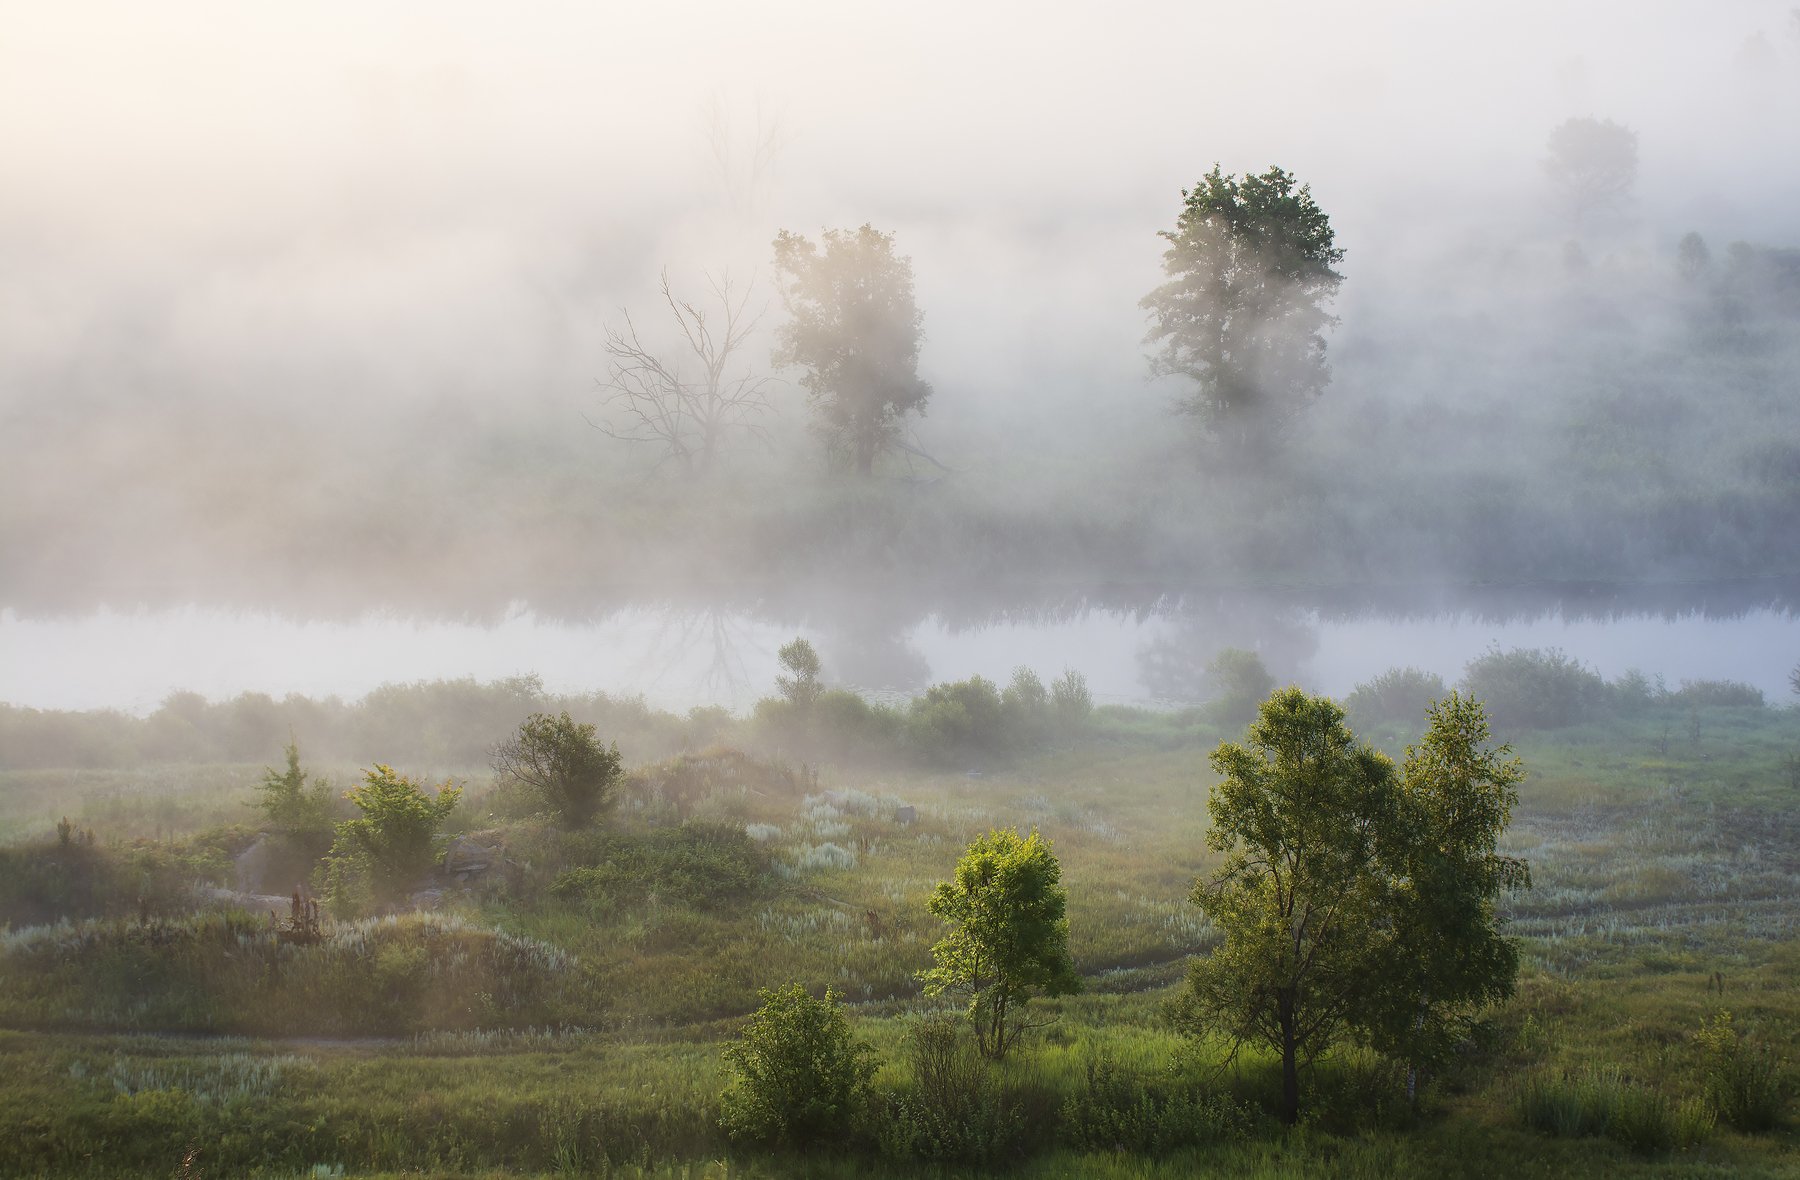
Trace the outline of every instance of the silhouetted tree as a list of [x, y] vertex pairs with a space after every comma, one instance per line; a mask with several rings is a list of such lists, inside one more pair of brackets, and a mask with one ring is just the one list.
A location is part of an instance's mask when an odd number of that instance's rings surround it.
[[1566, 204], [1577, 231], [1594, 215], [1603, 212], [1620, 213], [1635, 183], [1638, 164], [1638, 133], [1612, 120], [1579, 117], [1566, 120], [1551, 132], [1544, 169]]
[[774, 241], [775, 263], [790, 321], [778, 332], [774, 363], [806, 369], [802, 382], [816, 415], [815, 428], [832, 456], [849, 462], [860, 474], [869, 475], [877, 456], [899, 443], [901, 421], [910, 413], [923, 413], [932, 388], [916, 374], [923, 316], [915, 303], [911, 260], [894, 254], [893, 237], [864, 224], [859, 230], [825, 230], [820, 244], [783, 230]]
[[1278, 167], [1239, 179], [1215, 167], [1191, 190], [1182, 190], [1185, 202], [1175, 230], [1160, 233], [1170, 243], [1162, 265], [1169, 280], [1141, 300], [1153, 323], [1145, 342], [1160, 345], [1151, 362], [1154, 373], [1192, 378], [1196, 388], [1177, 404], [1178, 411], [1197, 417], [1207, 428], [1237, 444], [1264, 441], [1321, 392], [1329, 380], [1323, 333], [1338, 321], [1324, 310], [1343, 280], [1333, 268], [1343, 257], [1328, 219], [1305, 186]]

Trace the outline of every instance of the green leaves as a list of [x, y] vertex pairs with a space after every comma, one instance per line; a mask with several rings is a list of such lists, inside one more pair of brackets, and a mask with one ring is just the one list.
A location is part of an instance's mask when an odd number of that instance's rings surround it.
[[1002, 1058], [1023, 1031], [1022, 1010], [1034, 995], [1065, 995], [1081, 990], [1069, 951], [1066, 894], [1060, 883], [1060, 864], [1035, 829], [1028, 838], [1002, 828], [975, 840], [957, 863], [952, 880], [938, 884], [927, 905], [933, 915], [955, 926], [932, 950], [938, 966], [921, 974], [927, 994], [968, 993], [969, 1012], [982, 1054]]
[[518, 734], [494, 749], [494, 767], [499, 777], [525, 785], [565, 828], [576, 829], [586, 826], [612, 805], [623, 773], [622, 759], [616, 744], [608, 746], [598, 742], [593, 724], [575, 723], [566, 711], [559, 715], [533, 714], [520, 726]]
[[774, 990], [760, 989], [761, 1008], [751, 1017], [738, 1040], [724, 1048], [723, 1057], [732, 1078], [722, 1096], [721, 1124], [731, 1137], [797, 1146], [844, 1138], [868, 1096], [869, 1083], [877, 1067], [870, 1046], [852, 1039], [838, 993], [828, 989], [822, 999], [814, 999], [796, 982]]

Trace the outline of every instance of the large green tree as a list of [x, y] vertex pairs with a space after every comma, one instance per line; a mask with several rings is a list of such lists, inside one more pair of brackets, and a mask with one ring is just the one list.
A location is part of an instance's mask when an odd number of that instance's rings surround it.
[[973, 841], [958, 862], [952, 879], [938, 884], [927, 904], [931, 913], [954, 927], [932, 950], [937, 966], [922, 974], [927, 994], [960, 993], [969, 996], [968, 1010], [981, 1054], [1001, 1059], [1028, 1026], [1022, 1015], [1032, 996], [1072, 994], [1082, 988], [1069, 951], [1066, 893], [1060, 882], [1060, 866], [1049, 845], [1035, 830], [1027, 838], [1010, 829], [997, 829]]
[[1190, 190], [1183, 190], [1184, 203], [1175, 230], [1160, 232], [1169, 244], [1162, 265], [1168, 280], [1140, 301], [1153, 320], [1145, 342], [1158, 346], [1151, 363], [1155, 373], [1190, 378], [1194, 387], [1176, 406], [1233, 445], [1263, 444], [1322, 391], [1329, 379], [1324, 332], [1338, 321], [1325, 310], [1343, 280], [1334, 267], [1343, 257], [1329, 220], [1305, 186], [1279, 167], [1240, 179], [1215, 167]]
[[901, 422], [909, 413], [923, 413], [932, 388], [916, 374], [923, 318], [915, 302], [911, 260], [894, 252], [893, 237], [865, 225], [855, 230], [826, 230], [820, 243], [784, 230], [774, 240], [775, 267], [790, 320], [778, 331], [774, 363], [805, 369], [802, 381], [816, 416], [815, 428], [832, 456], [867, 476], [878, 456], [899, 443]]
[[1301, 1072], [1331, 1046], [1353, 1038], [1413, 1063], [1440, 1058], [1482, 1006], [1510, 995], [1517, 968], [1517, 950], [1499, 934], [1494, 902], [1501, 891], [1528, 883], [1524, 863], [1496, 853], [1522, 773], [1506, 748], [1491, 749], [1480, 705], [1456, 694], [1432, 707], [1426, 738], [1409, 750], [1405, 769], [1354, 739], [1337, 704], [1290, 687], [1268, 697], [1242, 743], [1221, 743], [1211, 758], [1221, 780], [1211, 793], [1208, 844], [1226, 858], [1210, 877], [1197, 882], [1191, 898], [1225, 936], [1221, 945], [1191, 968], [1185, 1008], [1200, 1030], [1267, 1047], [1281, 1059], [1284, 1120], [1298, 1121]]

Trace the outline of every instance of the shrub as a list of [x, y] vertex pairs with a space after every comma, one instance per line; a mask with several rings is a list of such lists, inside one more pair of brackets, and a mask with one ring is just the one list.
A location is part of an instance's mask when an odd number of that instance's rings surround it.
[[1084, 676], [1073, 669], [1065, 669], [1063, 675], [1051, 684], [1051, 707], [1059, 726], [1067, 729], [1085, 725], [1089, 719], [1093, 709], [1093, 702]]
[[979, 675], [964, 681], [932, 685], [923, 696], [912, 700], [908, 717], [908, 737], [913, 747], [926, 757], [941, 761], [967, 755], [996, 753], [1004, 744], [1004, 705], [997, 687]]
[[1019, 667], [1014, 670], [1010, 684], [1002, 693], [1005, 726], [1009, 743], [1018, 748], [1028, 748], [1037, 744], [1045, 737], [1051, 718], [1050, 693], [1036, 673], [1027, 667]]
[[1711, 1114], [1693, 1100], [1676, 1104], [1659, 1092], [1627, 1081], [1616, 1068], [1592, 1069], [1554, 1077], [1542, 1074], [1529, 1078], [1518, 1090], [1515, 1102], [1520, 1119], [1528, 1128], [1557, 1137], [1606, 1136], [1638, 1152], [1655, 1152], [1688, 1147], [1703, 1140], [1711, 1129]]
[[1641, 716], [1653, 706], [1667, 699], [1670, 695], [1664, 684], [1660, 675], [1653, 680], [1640, 670], [1632, 668], [1608, 686], [1613, 706], [1623, 716]]
[[960, 1035], [958, 1021], [938, 1015], [921, 1021], [907, 1036], [907, 1054], [912, 1076], [912, 1089], [891, 1096], [882, 1109], [876, 1133], [883, 1152], [900, 1159], [987, 1166], [1019, 1155], [1023, 1145], [1024, 1120], [1020, 1104], [997, 1085], [984, 1064]]
[[1227, 648], [1220, 651], [1208, 665], [1206, 671], [1206, 683], [1215, 696], [1211, 706], [1216, 716], [1224, 722], [1236, 724], [1245, 722], [1256, 716], [1259, 706], [1275, 690], [1276, 682], [1255, 652], [1243, 649]]
[[656, 830], [643, 835], [609, 835], [586, 851], [593, 864], [568, 870], [557, 876], [551, 892], [566, 898], [578, 898], [607, 910], [644, 904], [653, 893], [658, 900], [700, 909], [714, 909], [742, 902], [755, 895], [768, 867], [768, 853], [741, 827], [690, 821], [672, 829]]
[[1781, 1119], [1784, 1087], [1783, 1064], [1769, 1045], [1748, 1042], [1736, 1028], [1730, 1011], [1721, 1011], [1695, 1033], [1695, 1040], [1702, 1052], [1706, 1099], [1719, 1120], [1743, 1132], [1762, 1132], [1774, 1129]]
[[1696, 707], [1762, 707], [1766, 704], [1761, 689], [1743, 682], [1723, 680], [1684, 681], [1678, 690], [1671, 695], [1673, 700], [1685, 706]]
[[1495, 728], [1552, 728], [1580, 723], [1597, 716], [1605, 700], [1606, 686], [1601, 677], [1558, 649], [1514, 649], [1505, 653], [1493, 648], [1467, 665], [1464, 682], [1468, 694], [1483, 703]]
[[383, 764], [377, 764], [366, 776], [364, 783], [345, 794], [362, 814], [337, 826], [337, 836], [328, 857], [326, 873], [331, 907], [339, 914], [355, 913], [373, 902], [387, 902], [399, 897], [431, 870], [438, 832], [460, 797], [460, 789], [443, 784], [433, 799], [419, 785]]
[[837, 992], [828, 989], [822, 999], [813, 999], [797, 982], [775, 990], [759, 989], [762, 1004], [736, 1041], [726, 1046], [722, 1054], [731, 1077], [721, 1097], [721, 1125], [731, 1137], [792, 1147], [845, 1139], [868, 1100], [870, 1080], [877, 1067], [870, 1047], [853, 1039]]
[[267, 768], [258, 789], [261, 795], [258, 805], [272, 831], [293, 841], [303, 843], [328, 840], [331, 829], [331, 802], [329, 790], [323, 782], [303, 772], [296, 743], [290, 740], [284, 749], [286, 764], [285, 772]]
[[1228, 1099], [1189, 1088], [1156, 1085], [1125, 1074], [1110, 1056], [1104, 1055], [1089, 1061], [1081, 1090], [1064, 1101], [1060, 1121], [1062, 1138], [1067, 1145], [1079, 1151], [1124, 1151], [1137, 1154], [1161, 1154], [1182, 1148], [1206, 1145], [1244, 1136], [1250, 1126], [1250, 1115]]
[[566, 828], [574, 829], [586, 826], [613, 804], [623, 775], [622, 760], [616, 741], [609, 747], [598, 742], [594, 725], [574, 722], [566, 711], [559, 715], [533, 714], [521, 724], [515, 736], [496, 747], [492, 765], [502, 781], [523, 785]]
[[1422, 724], [1428, 707], [1449, 694], [1449, 688], [1439, 675], [1414, 668], [1392, 668], [1368, 681], [1357, 685], [1344, 701], [1345, 711], [1356, 728], [1379, 723]]

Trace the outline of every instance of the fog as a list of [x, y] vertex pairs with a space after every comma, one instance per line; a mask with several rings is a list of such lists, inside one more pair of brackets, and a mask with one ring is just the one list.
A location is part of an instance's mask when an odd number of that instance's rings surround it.
[[[1791, 415], [1800, 288], [1775, 265], [1800, 241], [1800, 18], [1783, 3], [1143, 6], [1123, 15], [1065, 16], [1037, 6], [920, 4], [880, 14], [833, 5], [534, 6], [525, 16], [464, 4], [248, 8], [233, 4], [12, 6], [0, 55], [0, 607], [8, 659], [38, 661], [29, 627], [78, 624], [102, 606], [159, 628], [190, 604], [356, 628], [373, 611], [445, 627], [442, 675], [490, 671], [483, 650], [523, 608], [556, 627], [679, 602], [813, 633], [871, 688], [919, 679], [903, 637], [944, 626], [928, 674], [960, 673], [971, 619], [1074, 602], [1146, 617], [1171, 588], [1602, 582], [1657, 585], [1793, 575], [1800, 445]], [[911, 259], [926, 338], [918, 369], [936, 393], [907, 436], [948, 469], [893, 464], [870, 487], [824, 469], [792, 371], [775, 391], [767, 443], [744, 440], [705, 481], [651, 472], [655, 456], [595, 432], [607, 326], [628, 310], [657, 337], [657, 277], [698, 295], [709, 271], [758, 281], [769, 309], [744, 363], [768, 372], [771, 239], [869, 222]], [[1180, 382], [1148, 379], [1143, 309], [1183, 190], [1215, 163], [1240, 174], [1279, 163], [1309, 185], [1347, 253], [1328, 356], [1335, 378], [1269, 470], [1236, 469], [1169, 411]], [[1639, 168], [1628, 201], [1575, 226], [1543, 168], [1550, 130], [1579, 116], [1614, 120], [1638, 134]], [[1676, 241], [1693, 231], [1709, 244], [1716, 277], [1683, 289], [1675, 275]], [[0, 697], [30, 704], [62, 699], [11, 677]], [[1765, 252], [1727, 274], [1729, 243]], [[218, 689], [295, 689], [243, 675]], [[1050, 631], [1054, 666], [1080, 647]], [[1280, 655], [1268, 630], [1238, 640]]]

